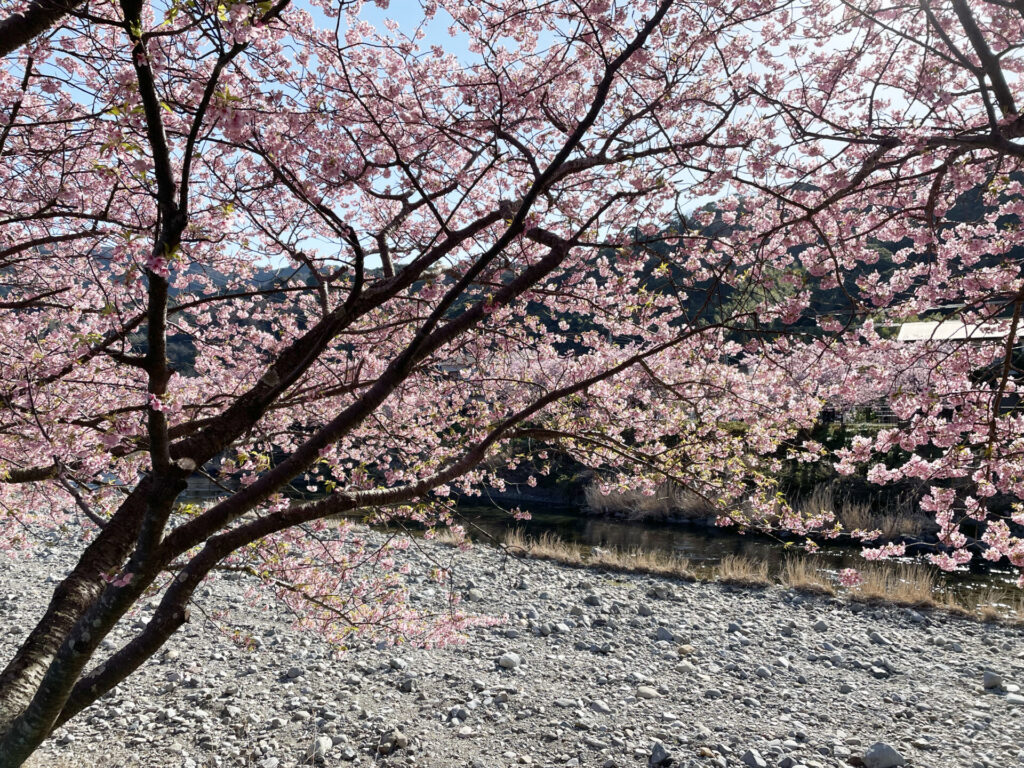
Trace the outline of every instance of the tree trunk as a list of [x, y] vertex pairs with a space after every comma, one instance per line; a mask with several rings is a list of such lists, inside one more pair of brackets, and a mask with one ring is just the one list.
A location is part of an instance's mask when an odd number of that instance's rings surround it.
[[[105, 585], [101, 575], [121, 568], [136, 542], [150, 487], [150, 480], [146, 477], [125, 500], [121, 507], [95, 539], [84, 551], [75, 567], [56, 588], [44, 614], [0, 675], [0, 743], [5, 739], [12, 724], [25, 712], [38, 690], [49, 667], [71, 630], [102, 593]], [[0, 767], [8, 768], [7, 755], [0, 755]]]

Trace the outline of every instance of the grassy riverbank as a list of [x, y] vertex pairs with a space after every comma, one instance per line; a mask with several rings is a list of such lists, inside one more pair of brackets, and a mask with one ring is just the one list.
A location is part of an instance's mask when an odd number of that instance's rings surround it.
[[[841, 587], [833, 574], [812, 556], [795, 554], [786, 558], [777, 570], [770, 569], [768, 563], [741, 556], [730, 555], [715, 563], [699, 563], [661, 551], [625, 551], [574, 544], [547, 533], [531, 538], [518, 530], [508, 531], [498, 546], [514, 556], [551, 561], [566, 565], [600, 570], [668, 576], [689, 581], [706, 581], [755, 588], [775, 585], [805, 593], [843, 597], [855, 602], [892, 604], [922, 610], [935, 610], [972, 619], [1024, 625], [1024, 592], [1011, 588], [1003, 589], [957, 590], [940, 582], [936, 570], [924, 564], [901, 562], [866, 563], [859, 571], [863, 581], [853, 588]], [[439, 541], [455, 544], [453, 539], [442, 534]]]

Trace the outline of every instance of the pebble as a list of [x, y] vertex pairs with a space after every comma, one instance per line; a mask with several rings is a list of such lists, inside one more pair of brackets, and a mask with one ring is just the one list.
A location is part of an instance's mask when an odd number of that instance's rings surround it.
[[498, 663], [501, 668], [510, 670], [518, 668], [522, 663], [522, 659], [519, 654], [512, 652], [506, 652], [498, 659]]
[[313, 740], [306, 754], [307, 760], [318, 759], [323, 759], [333, 746], [333, 740], [328, 736], [319, 736]]
[[671, 755], [661, 742], [656, 742], [652, 745], [647, 765], [651, 768], [659, 768], [663, 766], [667, 767], [672, 761]]
[[865, 768], [893, 768], [906, 765], [904, 757], [891, 746], [883, 742], [874, 742], [865, 752], [862, 759]]
[[400, 729], [393, 729], [382, 734], [378, 742], [377, 752], [382, 755], [388, 755], [397, 750], [406, 749], [409, 744], [409, 739]]

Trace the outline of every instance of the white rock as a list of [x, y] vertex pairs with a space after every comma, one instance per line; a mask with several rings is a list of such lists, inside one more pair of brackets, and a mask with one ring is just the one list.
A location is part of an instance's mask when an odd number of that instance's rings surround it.
[[895, 768], [906, 764], [905, 758], [891, 746], [883, 742], [876, 742], [869, 747], [865, 752], [863, 756], [863, 761], [865, 768]]
[[604, 714], [610, 714], [611, 710], [608, 704], [603, 700], [598, 699], [591, 702], [590, 707], [593, 711], [598, 712]]
[[313, 743], [308, 747], [306, 755], [308, 759], [324, 758], [333, 746], [333, 741], [330, 736], [322, 735], [314, 739]]
[[498, 661], [499, 666], [504, 669], [513, 669], [517, 668], [521, 665], [522, 661], [521, 657], [517, 654], [513, 652], [507, 652], [500, 657]]

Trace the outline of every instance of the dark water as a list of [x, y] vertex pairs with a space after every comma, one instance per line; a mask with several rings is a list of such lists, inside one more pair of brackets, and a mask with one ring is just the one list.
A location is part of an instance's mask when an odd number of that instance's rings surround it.
[[[697, 565], [713, 565], [728, 555], [744, 556], [754, 560], [768, 562], [770, 572], [777, 573], [789, 555], [802, 552], [798, 545], [785, 549], [783, 541], [752, 534], [739, 534], [734, 530], [682, 524], [631, 521], [589, 516], [572, 511], [531, 510], [532, 520], [516, 521], [506, 511], [492, 507], [460, 507], [460, 516], [471, 538], [476, 541], [499, 540], [511, 529], [517, 528], [532, 539], [548, 533], [565, 541], [588, 547], [596, 546], [623, 551], [663, 551], [686, 559]], [[992, 588], [1014, 590], [1016, 575], [1008, 569], [991, 568], [983, 573], [946, 573], [933, 568], [941, 585], [960, 591]], [[866, 564], [858, 547], [846, 545], [822, 545], [814, 559], [821, 571], [834, 574], [844, 568], [863, 568]], [[902, 558], [901, 562], [916, 563], [914, 558]]]

